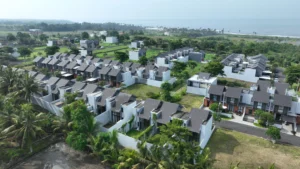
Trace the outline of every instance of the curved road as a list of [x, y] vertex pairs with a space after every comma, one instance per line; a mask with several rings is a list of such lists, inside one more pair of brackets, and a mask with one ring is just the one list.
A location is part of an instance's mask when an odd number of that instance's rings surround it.
[[[268, 139], [269, 138], [265, 135], [266, 129], [254, 127], [238, 123], [222, 120], [224, 121], [218, 122], [216, 122], [216, 126], [219, 127], [227, 129], [233, 130], [244, 133], [261, 137]], [[281, 138], [278, 142], [282, 144], [288, 144], [296, 146], [300, 146], [300, 138], [296, 136], [286, 134], [281, 132]]]

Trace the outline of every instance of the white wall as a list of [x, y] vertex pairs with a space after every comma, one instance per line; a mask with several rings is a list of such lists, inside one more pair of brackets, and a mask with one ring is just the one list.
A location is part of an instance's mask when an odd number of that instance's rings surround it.
[[204, 96], [208, 96], [209, 95], [208, 92], [209, 89], [207, 88], [208, 89], [204, 88], [200, 88], [196, 87], [187, 86], [187, 93], [188, 93]]
[[153, 80], [149, 79], [147, 79], [147, 83], [145, 84], [156, 87], [161, 87], [161, 84], [165, 82]]
[[243, 93], [242, 96], [242, 103], [249, 104], [247, 105], [252, 105], [251, 99], [252, 101], [253, 94], [247, 94]]
[[54, 105], [54, 103], [62, 101], [63, 100], [57, 100], [53, 102], [52, 103], [45, 100], [43, 98], [32, 96], [31, 99], [32, 103], [40, 106], [52, 113], [58, 116], [62, 116], [62, 112], [63, 112], [62, 108], [60, 108]]
[[135, 61], [139, 60], [139, 51], [129, 51], [129, 59], [132, 60], [137, 60]]
[[211, 117], [210, 120], [208, 120], [206, 124], [201, 126], [201, 131], [200, 142], [200, 146], [201, 148], [205, 148], [205, 147], [207, 144], [213, 132], [214, 127], [213, 129], [212, 126], [213, 117]]
[[292, 104], [291, 109], [292, 114], [300, 114], [300, 102], [294, 102], [293, 100]]
[[93, 107], [93, 112], [96, 114], [98, 110], [97, 109], [97, 98], [100, 97], [101, 97], [102, 93], [103, 92], [99, 92], [95, 93], [87, 94], [88, 104]]
[[125, 84], [127, 88], [127, 86], [130, 86], [132, 85], [135, 84], [135, 79], [132, 75], [130, 71], [128, 71], [123, 73], [122, 72], [123, 84]]
[[97, 122], [99, 122], [101, 126], [106, 125], [108, 122], [109, 124], [110, 118], [110, 111], [105, 111], [107, 112], [102, 113], [94, 118], [96, 121]]
[[118, 43], [118, 41], [117, 37], [106, 37], [106, 43]]
[[[87, 50], [79, 50], [82, 57], [83, 56], [87, 56], [88, 54]], [[80, 62], [79, 64], [81, 64]]]
[[224, 66], [223, 70], [225, 75], [226, 75], [225, 78], [229, 78], [241, 80], [245, 81], [250, 82], [256, 83], [259, 78], [255, 76], [256, 74], [256, 70], [254, 69], [246, 68], [244, 72], [242, 73], [244, 74], [233, 73], [232, 71], [232, 67], [228, 66]]
[[155, 64], [157, 67], [162, 66], [170, 68], [172, 68], [173, 65], [172, 62], [168, 62], [170, 63], [168, 64], [165, 63], [166, 58], [162, 57], [163, 58], [159, 57], [157, 58], [156, 59], [156, 63]]
[[161, 80], [166, 81], [170, 80], [171, 76], [170, 77], [170, 73], [171, 75], [170, 70], [168, 70], [162, 73], [162, 77], [163, 79]]

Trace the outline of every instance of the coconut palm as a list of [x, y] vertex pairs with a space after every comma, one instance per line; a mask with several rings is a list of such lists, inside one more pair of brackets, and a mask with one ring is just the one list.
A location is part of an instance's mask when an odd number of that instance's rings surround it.
[[28, 75], [30, 74], [25, 73], [23, 75], [22, 73], [22, 78], [19, 78], [18, 82], [15, 86], [16, 93], [15, 94], [18, 98], [22, 98], [27, 101], [30, 102], [32, 94], [34, 94], [39, 92], [39, 86], [36, 82], [33, 76]]
[[0, 120], [1, 118], [0, 125], [0, 129], [2, 129], [6, 128], [10, 126], [14, 123], [14, 115], [17, 111], [15, 107], [15, 106], [10, 98], [5, 98], [1, 97], [0, 100], [2, 101], [1, 103]]
[[1, 76], [0, 79], [0, 91], [3, 95], [7, 95], [12, 89], [14, 87], [15, 83], [16, 82], [18, 78], [17, 77], [18, 74], [16, 70], [15, 71], [10, 67], [7, 68], [3, 71]]
[[36, 115], [33, 113], [33, 109], [31, 104], [24, 104], [20, 107], [22, 111], [20, 116], [15, 116], [14, 119], [14, 124], [13, 124], [2, 131], [1, 134], [5, 135], [8, 138], [16, 139], [20, 142], [21, 148], [29, 148], [32, 152], [32, 141], [39, 136], [41, 136], [45, 134], [45, 132], [42, 128], [46, 119], [45, 117], [46, 117], [44, 113], [40, 113]]

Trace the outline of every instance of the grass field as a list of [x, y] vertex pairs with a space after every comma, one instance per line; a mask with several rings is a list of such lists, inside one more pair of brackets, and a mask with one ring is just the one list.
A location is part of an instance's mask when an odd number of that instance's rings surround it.
[[214, 59], [216, 55], [217, 54], [210, 53], [206, 53], [205, 56], [205, 61], [209, 61]]
[[285, 145], [272, 144], [270, 141], [257, 137], [234, 131], [230, 131], [222, 129], [217, 129], [209, 142], [208, 146], [211, 152], [211, 157], [216, 160], [214, 163], [213, 168], [222, 169], [228, 169], [231, 163], [236, 164], [240, 162], [239, 168], [245, 168], [249, 169], [261, 167], [268, 168], [271, 164], [275, 163], [275, 168], [288, 169], [294, 169], [299, 168], [300, 164], [300, 147], [297, 147]]
[[182, 97], [182, 98], [178, 103], [184, 106], [184, 111], [190, 112], [189, 111], [193, 108], [199, 108], [202, 104], [203, 103], [203, 99], [204, 97], [196, 95], [188, 94], [187, 94]]
[[165, 52], [164, 50], [156, 49], [148, 49], [146, 53], [146, 56], [148, 59], [151, 58], [158, 56], [159, 54]]
[[161, 89], [156, 87], [151, 86], [143, 84], [136, 84], [131, 86], [130, 86], [122, 90], [122, 91], [126, 93], [135, 95], [137, 98], [142, 99], [146, 99], [149, 97], [146, 95], [148, 92], [152, 92], [157, 93], [161, 92]]

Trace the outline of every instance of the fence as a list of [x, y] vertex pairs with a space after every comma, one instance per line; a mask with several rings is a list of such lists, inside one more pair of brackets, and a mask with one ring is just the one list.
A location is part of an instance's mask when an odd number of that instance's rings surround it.
[[[118, 141], [121, 146], [132, 149], [136, 151], [139, 151], [137, 144], [141, 142], [140, 141], [133, 138], [125, 135], [121, 133], [118, 133]], [[153, 145], [149, 143], [145, 143], [147, 144], [147, 148], [149, 148]]]
[[[63, 101], [60, 99], [54, 102], [49, 102], [45, 100], [41, 97], [32, 96], [31, 101], [32, 99], [32, 103], [40, 106], [52, 113], [58, 116], [62, 116], [62, 109], [58, 107], [55, 105], [53, 104], [55, 103]], [[46, 95], [45, 97], [47, 97]]]

